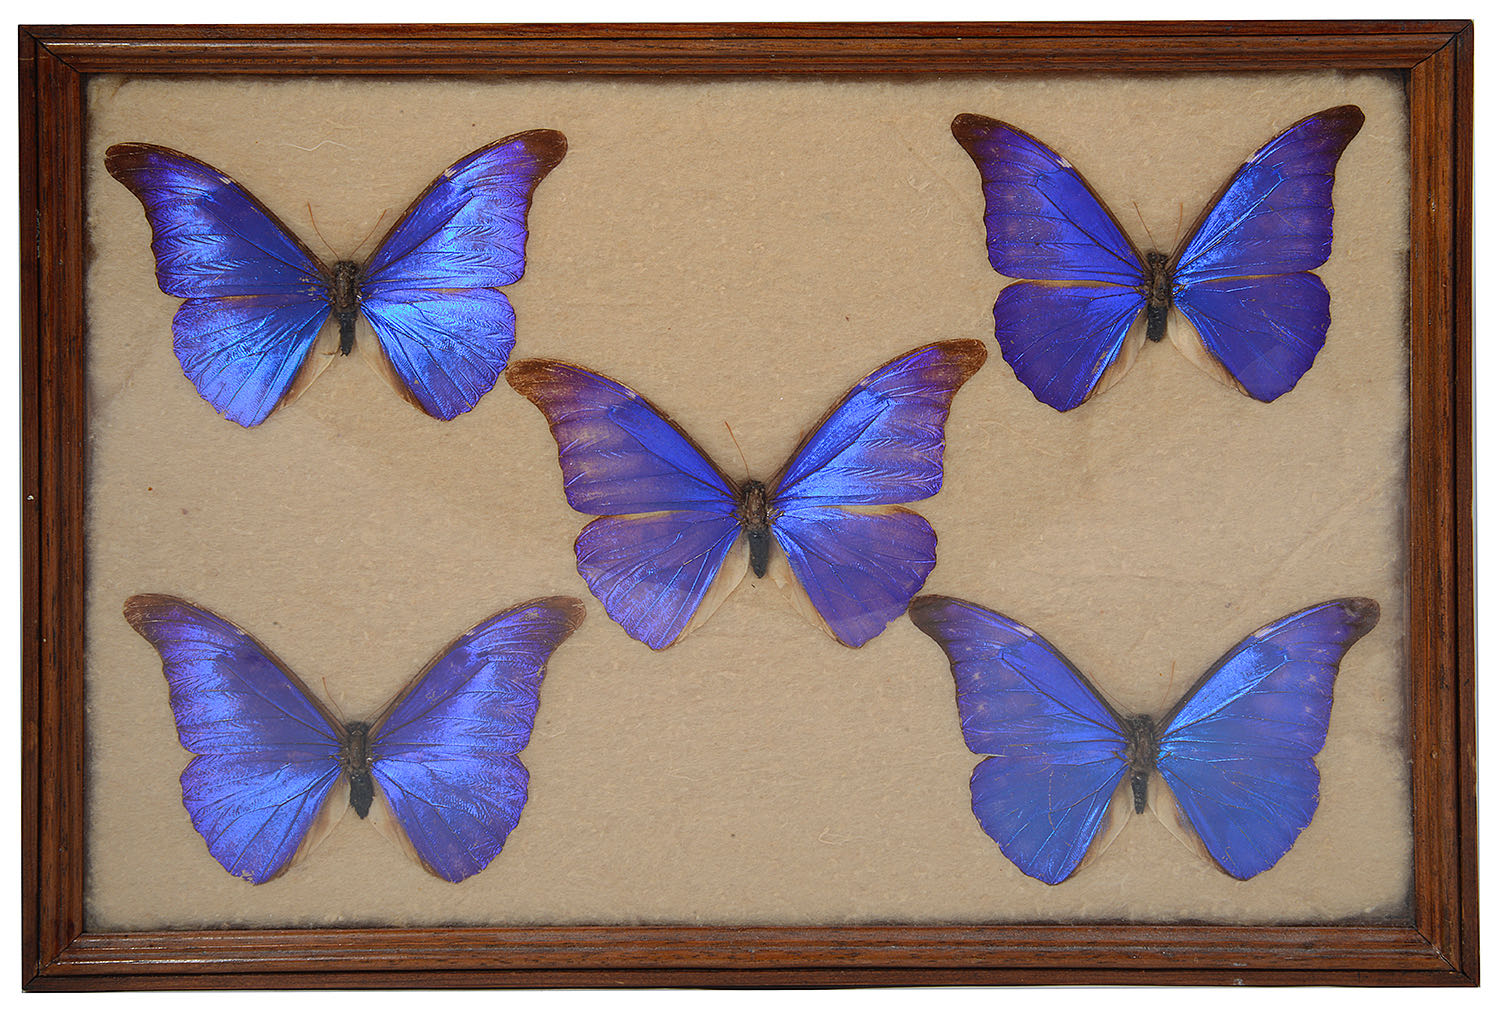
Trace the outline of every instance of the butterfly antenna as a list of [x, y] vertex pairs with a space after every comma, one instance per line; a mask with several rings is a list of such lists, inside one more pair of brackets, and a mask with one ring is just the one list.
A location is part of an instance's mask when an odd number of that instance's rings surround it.
[[750, 476], [750, 469], [743, 451], [733, 433], [732, 427], [725, 421], [725, 425], [741, 459], [745, 469], [744, 476]]
[[375, 223], [356, 247], [356, 254], [370, 238], [383, 221], [389, 210], [385, 209], [380, 215]]
[[310, 202], [307, 205], [308, 214], [312, 224], [314, 232], [323, 243], [335, 261], [339, 260], [337, 253], [321, 232], [319, 228]]
[[1160, 248], [1155, 240], [1140, 210], [1137, 202], [1132, 201], [1132, 204], [1135, 209], [1138, 218], [1154, 250]]
[[347, 722], [339, 706], [328, 685], [326, 675], [321, 678], [324, 691], [324, 700], [337, 717], [342, 724]]

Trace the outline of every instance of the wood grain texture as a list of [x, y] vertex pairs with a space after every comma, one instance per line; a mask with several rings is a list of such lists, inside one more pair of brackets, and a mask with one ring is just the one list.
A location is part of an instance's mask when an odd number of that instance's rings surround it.
[[[22, 241], [23, 531], [23, 985], [34, 990], [312, 986], [813, 985], [1064, 983], [1476, 984], [1478, 975], [1473, 619], [1471, 260], [1473, 35], [1468, 22], [1207, 24], [525, 26], [497, 28], [383, 26], [20, 28], [21, 198]], [[1410, 98], [1412, 334], [1409, 533], [1412, 780], [1416, 853], [1411, 926], [1255, 927], [1099, 925], [786, 928], [618, 927], [477, 929], [351, 929], [90, 933], [84, 929], [84, 773], [83, 660], [87, 417], [83, 333], [84, 211], [82, 197], [85, 76], [92, 74], [667, 74], [864, 74], [1259, 71], [1310, 68], [1385, 69], [1405, 74]]]

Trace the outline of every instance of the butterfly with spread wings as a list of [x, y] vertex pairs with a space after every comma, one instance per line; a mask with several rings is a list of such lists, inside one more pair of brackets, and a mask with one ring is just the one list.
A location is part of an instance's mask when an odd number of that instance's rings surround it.
[[1276, 864], [1310, 822], [1319, 802], [1320, 773], [1314, 759], [1326, 741], [1335, 679], [1346, 651], [1377, 624], [1380, 608], [1372, 599], [1346, 598], [1313, 605], [1258, 628], [1211, 666], [1164, 717], [1122, 714], [1051, 644], [1023, 624], [970, 602], [927, 595], [913, 601], [909, 613], [916, 625], [938, 643], [950, 660], [964, 740], [971, 751], [987, 756], [974, 769], [971, 780], [972, 809], [982, 828], [1023, 873], [1051, 885], [1068, 879], [1118, 832], [1120, 816], [1152, 809], [1168, 827], [1234, 878], [1247, 880]]
[[180, 776], [184, 805], [213, 857], [231, 874], [259, 884], [278, 876], [342, 816], [345, 801], [435, 876], [456, 883], [482, 870], [499, 854], [527, 802], [529, 772], [517, 757], [530, 740], [548, 658], [584, 619], [584, 605], [574, 598], [556, 597], [524, 602], [482, 622], [444, 648], [371, 722], [343, 722], [284, 664], [243, 629], [207, 609], [169, 595], [145, 594], [126, 600], [125, 619], [159, 651], [181, 744], [195, 756]]
[[[989, 260], [997, 273], [1017, 280], [1003, 289], [994, 307], [996, 336], [1005, 360], [1039, 401], [1066, 412], [1112, 385], [1127, 370], [1145, 340], [1160, 341], [1165, 334], [1195, 364], [1228, 385], [1267, 403], [1294, 388], [1323, 346], [1330, 321], [1328, 290], [1313, 271], [1329, 259], [1332, 247], [1334, 169], [1365, 118], [1356, 106], [1339, 106], [1308, 116], [1273, 138], [1236, 171], [1170, 256], [1155, 251], [1142, 255], [1092, 188], [1068, 161], [1036, 138], [1004, 122], [964, 113], [951, 123], [955, 138], [971, 156], [982, 176]], [[1197, 337], [1165, 326], [1174, 306], [1192, 325]], [[1126, 339], [1144, 310], [1145, 338]]]
[[[945, 426], [953, 397], [986, 358], [982, 342], [955, 340], [920, 347], [888, 362], [855, 385], [810, 432], [772, 481], [734, 482], [663, 412], [627, 386], [582, 368], [554, 360], [530, 360], [511, 365], [507, 381], [545, 414], [557, 443], [567, 502], [576, 510], [602, 517], [586, 525], [575, 543], [578, 571], [610, 615], [633, 637], [658, 650], [670, 645], [704, 620], [742, 580], [747, 562], [758, 578], [766, 574], [774, 546], [783, 550], [794, 580], [788, 592], [805, 594], [810, 616], [843, 645], [861, 647], [901, 614], [935, 565], [936, 535], [926, 520], [898, 503], [935, 496], [942, 484]], [[746, 552], [729, 561], [736, 546]]]
[[403, 398], [436, 419], [449, 420], [472, 409], [499, 379], [515, 341], [515, 313], [501, 288], [519, 280], [524, 272], [527, 217], [533, 190], [566, 153], [566, 139], [556, 131], [532, 130], [497, 141], [457, 161], [432, 182], [393, 225], [365, 264], [343, 259], [329, 267], [244, 187], [213, 167], [181, 152], [149, 144], [117, 144], [106, 151], [105, 168], [140, 199], [152, 230], [158, 283], [163, 293], [184, 299], [173, 319], [174, 350], [186, 376], [218, 413], [245, 427], [255, 426], [302, 391], [332, 358], [315, 354], [320, 333], [331, 318], [337, 321], [341, 354], [353, 350], [356, 318], [362, 313], [375, 331], [376, 344], [359, 344], [363, 355]]

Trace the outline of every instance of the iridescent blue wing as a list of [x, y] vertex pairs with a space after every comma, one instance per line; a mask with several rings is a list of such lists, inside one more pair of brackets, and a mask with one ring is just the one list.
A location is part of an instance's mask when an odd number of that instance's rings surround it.
[[387, 375], [405, 398], [434, 417], [447, 420], [469, 410], [492, 388], [505, 366], [514, 342], [515, 316], [506, 297], [495, 288], [517, 282], [524, 272], [528, 206], [537, 184], [566, 154], [566, 139], [556, 131], [537, 130], [511, 136], [472, 153], [445, 170], [412, 204], [377, 248], [361, 277], [361, 308], [375, 330]]
[[964, 738], [971, 751], [990, 756], [975, 767], [971, 781], [972, 807], [983, 829], [1024, 873], [1052, 885], [1070, 877], [1105, 831], [1112, 798], [1128, 771], [1127, 742], [1121, 721], [1076, 668], [1042, 637], [1016, 621], [973, 604], [944, 597], [922, 596], [913, 601], [909, 613], [914, 623], [941, 646], [951, 662]]
[[1033, 282], [1008, 285], [995, 305], [996, 336], [1007, 363], [1039, 400], [1061, 411], [1070, 410], [1107, 385], [1106, 370], [1120, 357], [1127, 331], [1145, 304], [1146, 271], [1142, 258], [1110, 212], [1076, 170], [1050, 147], [1011, 125], [973, 114], [962, 114], [954, 119], [951, 130], [981, 172], [990, 263], [999, 274]]
[[1233, 176], [1187, 237], [1173, 263], [1173, 302], [1196, 328], [1202, 346], [1247, 393], [1267, 403], [1292, 389], [1313, 362], [1324, 341], [1329, 322], [1327, 289], [1311, 271], [1326, 262], [1331, 253], [1333, 172], [1344, 149], [1361, 128], [1365, 117], [1356, 106], [1341, 106], [1313, 114], [1284, 131], [1254, 154]]
[[585, 527], [576, 544], [579, 571], [608, 613], [634, 637], [659, 650], [677, 639], [718, 604], [709, 594], [740, 531], [738, 489], [666, 415], [634, 391], [610, 379], [570, 364], [548, 360], [530, 360], [513, 364], [506, 373], [509, 384], [543, 411], [557, 443], [566, 499], [578, 511], [607, 517]]
[[936, 537], [925, 519], [910, 511], [868, 508], [927, 498], [937, 493], [942, 483], [946, 420], [956, 392], [987, 358], [982, 342], [957, 340], [927, 345], [891, 360], [857, 383], [807, 436], [769, 488], [772, 529], [809, 601], [840, 643], [860, 647], [902, 613], [935, 564]]
[[173, 319], [174, 349], [188, 379], [217, 412], [246, 427], [261, 423], [291, 390], [329, 313], [328, 270], [273, 214], [240, 185], [212, 167], [187, 155], [157, 146], [133, 143], [112, 146], [106, 153], [105, 168], [140, 199], [152, 229], [159, 287], [168, 295], [187, 299]]
[[900, 507], [856, 510], [834, 506], [801, 506], [783, 512], [772, 524], [773, 533], [787, 557], [792, 572], [814, 610], [835, 639], [846, 646], [859, 647], [882, 632], [890, 621], [901, 614], [934, 568], [937, 538], [928, 521], [920, 515]]
[[1332, 703], [1333, 684], [1345, 652], [1377, 623], [1380, 609], [1372, 599], [1350, 598], [1318, 604], [1279, 619], [1254, 632], [1215, 663], [1159, 725], [1158, 772], [1171, 789], [1181, 817], [1213, 859], [1230, 875], [1245, 880], [1275, 865], [1311, 820], [1319, 800], [1319, 772], [1313, 758], [1325, 744]]
[[854, 385], [810, 432], [769, 487], [771, 500], [782, 510], [800, 506], [851, 505], [889, 505], [932, 497], [941, 488], [946, 419], [955, 393], [982, 365], [987, 357], [983, 344], [974, 340], [951, 340], [921, 347], [888, 361]]
[[203, 836], [213, 857], [231, 874], [259, 884], [281, 873], [303, 844], [341, 776], [342, 728], [289, 670], [247, 633], [206, 609], [167, 595], [140, 595], [125, 601], [125, 619], [160, 652], [181, 744], [196, 756], [182, 774], [183, 800], [196, 829]]
[[574, 542], [579, 573], [610, 616], [632, 636], [656, 650], [671, 645], [711, 614], [745, 574], [744, 555], [728, 569], [725, 563], [740, 537], [742, 525], [732, 514], [685, 509], [646, 515], [601, 517], [588, 524]]
[[528, 772], [517, 757], [530, 740], [548, 657], [584, 620], [584, 606], [573, 598], [553, 597], [521, 604], [482, 622], [441, 651], [372, 725], [370, 743], [373, 778], [407, 843], [426, 870], [456, 883], [484, 869], [501, 851], [527, 800]]

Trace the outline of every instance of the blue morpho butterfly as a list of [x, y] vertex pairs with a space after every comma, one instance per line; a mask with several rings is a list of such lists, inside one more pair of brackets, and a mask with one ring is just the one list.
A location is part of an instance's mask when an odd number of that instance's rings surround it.
[[230, 873], [258, 884], [276, 877], [333, 827], [346, 800], [362, 819], [373, 812], [378, 828], [432, 874], [454, 883], [481, 871], [498, 855], [527, 802], [528, 772], [517, 756], [530, 740], [547, 659], [585, 618], [581, 601], [559, 596], [525, 602], [482, 622], [444, 648], [371, 722], [341, 722], [274, 654], [228, 620], [177, 597], [148, 593], [125, 601], [125, 619], [160, 652], [181, 744], [195, 756], [181, 775], [184, 806], [215, 859]]
[[246, 427], [253, 426], [300, 393], [332, 358], [313, 351], [330, 316], [338, 321], [339, 349], [346, 356], [353, 349], [355, 319], [362, 311], [376, 333], [378, 347], [361, 344], [361, 351], [403, 398], [435, 418], [449, 420], [471, 409], [494, 385], [514, 345], [515, 316], [507, 297], [496, 288], [517, 282], [524, 272], [528, 206], [536, 185], [565, 155], [566, 139], [554, 130], [535, 130], [507, 137], [462, 158], [432, 182], [393, 225], [366, 264], [342, 259], [329, 268], [246, 189], [210, 165], [170, 149], [139, 143], [114, 145], [106, 152], [105, 167], [141, 200], [152, 230], [159, 286], [166, 295], [185, 298], [173, 320], [174, 350], [188, 379], [219, 414]]
[[[971, 780], [973, 810], [984, 830], [1025, 874], [1052, 885], [1063, 881], [1108, 843], [1129, 811], [1142, 812], [1148, 804], [1172, 831], [1238, 880], [1249, 879], [1276, 864], [1311, 820], [1319, 801], [1319, 771], [1313, 759], [1326, 742], [1335, 676], [1345, 652], [1379, 621], [1377, 602], [1361, 598], [1336, 599], [1294, 612], [1253, 632], [1210, 667], [1162, 719], [1120, 713], [1060, 652], [1027, 626], [970, 602], [925, 595], [912, 602], [909, 616], [948, 654], [957, 686], [957, 701], [965, 742], [971, 751], [989, 756], [975, 767]], [[1153, 769], [1166, 784], [1149, 780]]]
[[630, 388], [582, 368], [550, 359], [518, 362], [506, 372], [509, 383], [542, 410], [557, 441], [567, 503], [580, 512], [601, 516], [587, 525], [574, 543], [579, 572], [609, 615], [633, 637], [658, 650], [675, 642], [708, 616], [745, 576], [746, 555], [726, 563], [743, 532], [749, 565], [758, 578], [766, 575], [774, 543], [783, 549], [795, 582], [778, 581], [821, 627], [845, 646], [860, 647], [902, 613], [935, 565], [936, 535], [925, 519], [897, 503], [935, 496], [942, 484], [945, 425], [953, 396], [987, 357], [982, 342], [954, 339], [918, 348], [888, 362], [855, 385], [809, 433], [770, 482], [732, 480], [668, 416]]
[[1333, 175], [1338, 159], [1365, 120], [1357, 106], [1340, 106], [1311, 115], [1276, 136], [1236, 171], [1170, 257], [1154, 250], [1143, 257], [1105, 205], [1071, 164], [1037, 139], [1008, 124], [970, 113], [956, 116], [951, 130], [982, 173], [989, 260], [997, 273], [1020, 280], [1003, 289], [995, 305], [996, 336], [1005, 359], [1038, 400], [1062, 412], [1073, 409], [1123, 376], [1144, 343], [1139, 335], [1129, 344], [1126, 335], [1144, 309], [1147, 340], [1161, 341], [1172, 306], [1193, 324], [1198, 342], [1174, 327], [1172, 341], [1190, 360], [1217, 379], [1267, 403], [1292, 390], [1322, 348], [1330, 320], [1328, 291], [1313, 271], [1331, 256]]

